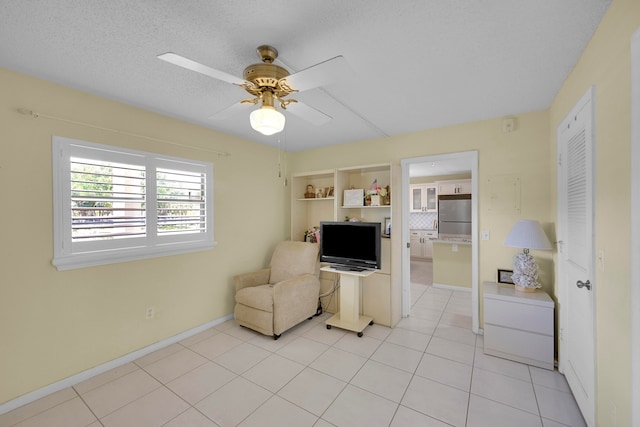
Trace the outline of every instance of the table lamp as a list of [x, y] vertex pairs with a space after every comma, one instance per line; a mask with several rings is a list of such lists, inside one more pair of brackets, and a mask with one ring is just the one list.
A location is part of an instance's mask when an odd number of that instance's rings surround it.
[[535, 260], [529, 253], [529, 249], [544, 250], [552, 250], [551, 244], [538, 221], [534, 220], [519, 220], [513, 227], [504, 242], [504, 245], [513, 247], [522, 248], [524, 251], [514, 256], [513, 261], [513, 271], [512, 278], [516, 290], [523, 292], [534, 292], [542, 286], [537, 282], [538, 274], [538, 267]]

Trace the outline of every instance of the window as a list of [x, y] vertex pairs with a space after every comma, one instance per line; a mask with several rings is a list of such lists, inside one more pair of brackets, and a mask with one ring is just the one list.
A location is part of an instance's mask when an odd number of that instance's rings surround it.
[[60, 137], [53, 137], [54, 227], [54, 265], [60, 270], [209, 249], [213, 247], [213, 164], [84, 142]]

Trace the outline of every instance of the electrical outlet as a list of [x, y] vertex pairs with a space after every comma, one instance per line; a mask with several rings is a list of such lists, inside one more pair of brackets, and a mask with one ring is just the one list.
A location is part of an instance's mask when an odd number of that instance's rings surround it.
[[458, 252], [458, 245], [456, 244], [452, 244], [452, 252]]
[[485, 241], [491, 240], [490, 239], [490, 231], [486, 230], [482, 230], [484, 231], [481, 231], [481, 239]]
[[154, 318], [155, 316], [155, 311], [154, 307], [148, 307], [146, 310], [146, 319], [149, 320]]

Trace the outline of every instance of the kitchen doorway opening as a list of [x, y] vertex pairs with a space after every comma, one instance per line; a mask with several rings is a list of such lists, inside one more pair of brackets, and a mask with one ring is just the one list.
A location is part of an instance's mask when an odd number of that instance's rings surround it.
[[[478, 208], [477, 204], [478, 184], [478, 154], [476, 150], [463, 152], [410, 158], [401, 160], [402, 183], [402, 200], [406, 202], [402, 204], [402, 270], [402, 317], [408, 317], [410, 313], [412, 304], [411, 277], [411, 249], [410, 214], [413, 198], [411, 192], [411, 174], [423, 176], [470, 176], [471, 180], [471, 283], [472, 329], [474, 333], [479, 333], [478, 238]], [[416, 265], [414, 260], [414, 273], [417, 266], [426, 275], [433, 264], [426, 264]], [[426, 228], [434, 228], [434, 219], [437, 225], [437, 214], [431, 218], [426, 216]], [[427, 223], [431, 219], [431, 226]], [[416, 241], [416, 236], [414, 236], [414, 244]]]

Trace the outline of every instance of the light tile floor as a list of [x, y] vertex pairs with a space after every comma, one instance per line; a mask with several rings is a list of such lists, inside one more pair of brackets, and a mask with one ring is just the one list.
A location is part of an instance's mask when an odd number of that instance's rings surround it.
[[557, 373], [485, 355], [482, 351], [482, 338], [470, 332], [470, 294], [434, 288], [428, 285], [428, 265], [417, 263], [412, 278], [412, 316], [402, 320], [394, 330], [376, 324], [367, 328], [363, 337], [335, 328], [327, 330], [324, 324], [327, 314], [303, 323], [282, 335], [277, 341], [240, 327], [230, 321], [113, 370], [0, 416], [0, 426], [92, 427], [155, 426], [320, 426], [451, 426], [583, 426], [584, 422], [563, 376]]

